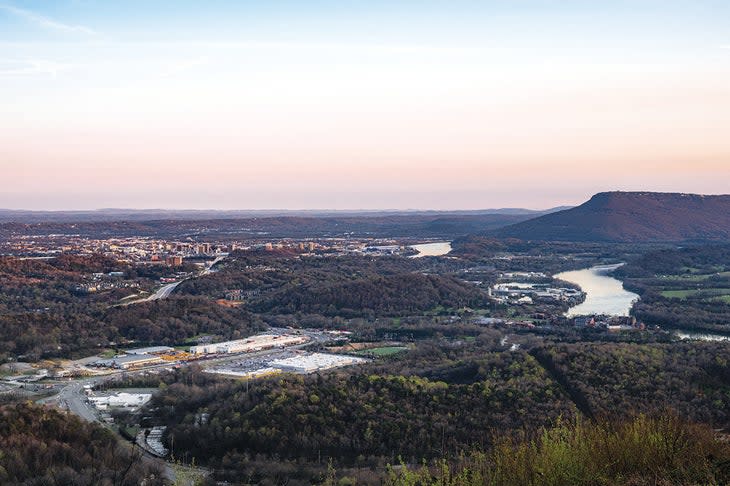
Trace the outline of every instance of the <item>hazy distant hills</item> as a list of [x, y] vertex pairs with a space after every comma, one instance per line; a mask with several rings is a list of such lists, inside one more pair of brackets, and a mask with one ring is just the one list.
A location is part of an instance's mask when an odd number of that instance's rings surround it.
[[577, 207], [545, 215], [489, 232], [494, 236], [527, 240], [622, 242], [677, 242], [730, 239], [730, 195], [711, 196], [691, 194], [640, 192], [606, 192], [596, 194], [588, 201]]
[[6, 223], [0, 210], [0, 238], [15, 235], [71, 234], [89, 237], [145, 236], [167, 238], [206, 238], [212, 240], [221, 240], [245, 238], [278, 238], [339, 237], [346, 236], [369, 237], [454, 238], [468, 234], [495, 229], [523, 221], [546, 213], [536, 211], [517, 209], [441, 212], [434, 211], [392, 212], [321, 212], [311, 211], [277, 212], [211, 211], [109, 210], [82, 212], [5, 212]]
[[475, 217], [489, 215], [532, 217], [568, 208], [566, 206], [543, 210], [534, 210], [522, 208], [506, 208], [475, 210], [447, 211], [425, 210], [265, 210], [189, 210], [109, 208], [93, 210], [61, 210], [57, 211], [4, 209], [0, 208], [0, 222], [31, 223], [70, 223], [93, 222], [127, 222], [172, 220], [189, 221], [220, 220], [297, 217], [308, 218], [360, 218], [413, 217], [435, 218], [450, 217]]

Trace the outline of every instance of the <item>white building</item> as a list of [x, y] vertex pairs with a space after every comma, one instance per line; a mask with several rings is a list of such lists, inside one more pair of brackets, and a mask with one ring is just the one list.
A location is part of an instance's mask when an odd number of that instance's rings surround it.
[[174, 351], [174, 348], [167, 346], [154, 346], [150, 347], [131, 349], [125, 350], [125, 353], [129, 355], [141, 355], [160, 354], [164, 354], [169, 352]]
[[147, 403], [151, 398], [151, 394], [138, 394], [121, 392], [108, 396], [92, 396], [88, 397], [89, 401], [99, 410], [103, 410], [109, 407], [126, 408], [137, 408]]
[[287, 358], [274, 360], [269, 363], [271, 367], [280, 369], [284, 371], [299, 373], [311, 373], [317, 371], [367, 362], [366, 359], [352, 356], [318, 353], [313, 353]]
[[93, 365], [98, 366], [114, 368], [126, 370], [127, 369], [135, 369], [141, 367], [164, 363], [165, 361], [160, 356], [149, 354], [130, 354], [103, 360], [96, 361]]
[[228, 369], [206, 369], [205, 372], [214, 374], [218, 374], [226, 376], [246, 378], [252, 379], [255, 378], [260, 378], [280, 374], [283, 370], [271, 367], [265, 367], [248, 371], [239, 371]]
[[245, 339], [202, 345], [193, 346], [189, 349], [191, 354], [225, 354], [253, 352], [296, 345], [306, 343], [309, 339], [304, 336], [300, 336], [284, 334], [280, 335], [266, 334], [262, 335], [254, 336]]

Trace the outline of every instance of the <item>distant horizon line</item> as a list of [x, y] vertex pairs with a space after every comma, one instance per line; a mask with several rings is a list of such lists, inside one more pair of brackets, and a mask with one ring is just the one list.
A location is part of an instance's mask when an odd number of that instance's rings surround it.
[[71, 212], [75, 213], [84, 212], [110, 212], [114, 211], [151, 212], [157, 211], [164, 212], [472, 212], [517, 210], [524, 211], [547, 211], [560, 208], [574, 207], [570, 205], [559, 205], [545, 208], [511, 207], [498, 207], [471, 209], [465, 209], [405, 208], [385, 208], [381, 209], [367, 208], [350, 208], [346, 209], [324, 208], [302, 208], [298, 209], [286, 208], [267, 208], [263, 209], [243, 208], [233, 209], [199, 208], [137, 208], [115, 207], [84, 209], [38, 209], [16, 208], [0, 208], [0, 212], [27, 212], [34, 213], [45, 212], [56, 213]]

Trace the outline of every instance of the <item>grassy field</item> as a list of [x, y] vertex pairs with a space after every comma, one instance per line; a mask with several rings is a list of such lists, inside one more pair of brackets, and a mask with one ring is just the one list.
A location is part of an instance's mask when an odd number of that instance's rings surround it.
[[398, 353], [403, 352], [408, 350], [408, 348], [403, 346], [388, 346], [384, 347], [373, 348], [359, 351], [356, 354], [381, 357], [393, 355]]
[[668, 290], [661, 292], [661, 295], [666, 298], [674, 298], [685, 299], [689, 297], [702, 296], [716, 298], [730, 297], [730, 289], [726, 288], [705, 288], [703, 289]]
[[140, 428], [137, 426], [120, 426], [119, 429], [120, 434], [121, 434], [130, 440], [132, 440], [136, 437], [139, 432]]

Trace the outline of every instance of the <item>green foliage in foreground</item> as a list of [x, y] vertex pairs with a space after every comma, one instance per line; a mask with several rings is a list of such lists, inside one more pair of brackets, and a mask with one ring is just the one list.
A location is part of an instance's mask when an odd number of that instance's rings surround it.
[[589, 486], [615, 485], [634, 486], [705, 485], [709, 486], [730, 484], [730, 444], [720, 441], [709, 427], [685, 422], [674, 415], [666, 415], [656, 418], [640, 415], [632, 420], [623, 422], [590, 422], [579, 420], [544, 429], [535, 438], [505, 439], [499, 442], [487, 453], [475, 453], [463, 457], [453, 466], [442, 460], [433, 465], [414, 468], [403, 465], [389, 468], [386, 486], [480, 486], [484, 485], [507, 486]]

